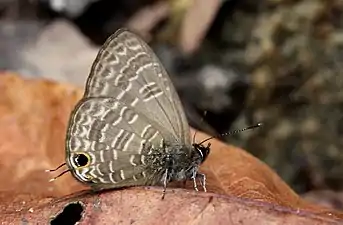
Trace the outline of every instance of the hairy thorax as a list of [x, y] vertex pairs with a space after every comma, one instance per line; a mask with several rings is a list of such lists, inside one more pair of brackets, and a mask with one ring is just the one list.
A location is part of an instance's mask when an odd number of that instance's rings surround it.
[[162, 183], [167, 178], [167, 182], [176, 181], [180, 181], [190, 179], [197, 174], [198, 168], [202, 161], [202, 157], [192, 146], [178, 145], [171, 145], [165, 144], [164, 148], [153, 149], [147, 158], [147, 166], [151, 173], [152, 177], [153, 183]]

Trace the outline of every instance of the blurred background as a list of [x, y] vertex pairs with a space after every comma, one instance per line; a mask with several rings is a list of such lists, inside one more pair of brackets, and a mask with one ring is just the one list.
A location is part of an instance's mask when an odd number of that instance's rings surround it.
[[117, 28], [126, 27], [141, 35], [152, 47], [169, 73], [179, 93], [191, 125], [212, 135], [216, 135], [260, 122], [264, 123], [263, 128], [221, 138], [226, 142], [242, 147], [271, 166], [295, 191], [310, 200], [337, 208], [342, 210], [343, 166], [343, 76], [342, 72], [343, 48], [343, 0], [135, 0], [0, 0], [0, 70], [14, 71], [25, 77], [42, 78], [71, 83], [83, 87], [93, 61], [101, 45]]

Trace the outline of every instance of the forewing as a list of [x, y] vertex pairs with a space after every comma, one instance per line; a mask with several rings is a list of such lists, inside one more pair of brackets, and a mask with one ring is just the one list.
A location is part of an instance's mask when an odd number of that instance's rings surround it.
[[[162, 128], [159, 124], [151, 120], [139, 112], [134, 108], [123, 103], [113, 98], [101, 97], [96, 98], [86, 98], [81, 100], [75, 108], [70, 118], [66, 141], [66, 158], [67, 164], [74, 176], [82, 182], [87, 182], [82, 178], [86, 175], [93, 177], [92, 183], [101, 184], [98, 188], [105, 186], [117, 187], [142, 184], [148, 184], [152, 182], [145, 174], [146, 169], [151, 169], [151, 165], [147, 165], [146, 156], [152, 153], [151, 149], [161, 148], [164, 137], [172, 135], [167, 130]], [[85, 154], [89, 156], [89, 164], [81, 168], [77, 167], [73, 160], [76, 154]]]
[[181, 103], [168, 75], [159, 60], [147, 44], [141, 38], [129, 31], [125, 30], [119, 30], [109, 38], [102, 47], [98, 54], [94, 63], [92, 66], [90, 75], [87, 81], [86, 89], [84, 97], [110, 97], [115, 98], [125, 104], [136, 108], [147, 117], [166, 129], [170, 131], [175, 140], [181, 143], [190, 144], [189, 133], [189, 128]]

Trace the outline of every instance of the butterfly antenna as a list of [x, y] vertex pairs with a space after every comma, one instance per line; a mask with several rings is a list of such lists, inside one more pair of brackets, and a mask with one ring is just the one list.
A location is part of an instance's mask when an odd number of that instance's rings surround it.
[[57, 176], [49, 180], [49, 182], [52, 182], [66, 173], [70, 171], [69, 169], [68, 169], [64, 171]]
[[225, 136], [229, 136], [235, 134], [240, 133], [244, 131], [257, 128], [262, 126], [263, 125], [262, 123], [258, 123], [258, 124], [246, 127], [245, 128], [232, 131], [221, 134], [218, 136], [213, 136], [206, 139], [200, 142], [199, 145], [203, 144], [203, 143], [212, 139]]
[[66, 165], [66, 163], [62, 163], [62, 164], [57, 167], [58, 168], [47, 170], [44, 171], [46, 172], [52, 172], [56, 171], [62, 167], [62, 166]]
[[[200, 123], [203, 123], [204, 121], [204, 119], [207, 113], [207, 111], [205, 110], [202, 117], [201, 118]], [[195, 139], [197, 132], [196, 130], [193, 136], [192, 143], [195, 143]]]

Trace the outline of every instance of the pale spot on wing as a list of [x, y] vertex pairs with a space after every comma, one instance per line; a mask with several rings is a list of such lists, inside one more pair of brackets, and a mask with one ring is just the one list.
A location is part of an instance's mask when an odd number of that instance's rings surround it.
[[125, 180], [125, 177], [124, 170], [120, 170], [120, 176], [122, 180]]
[[131, 155], [130, 157], [130, 161], [131, 165], [136, 166], [138, 165], [134, 162], [135, 156], [136, 155]]
[[97, 177], [97, 180], [98, 178], [100, 182], [103, 183], [108, 183], [110, 182], [101, 177]]
[[102, 162], [103, 164], [104, 160], [104, 152], [102, 149], [99, 153], [100, 157], [100, 162]]
[[90, 165], [92, 165], [96, 162], [96, 158], [93, 152], [87, 152], [90, 158]]
[[138, 150], [138, 153], [141, 154], [142, 154], [142, 151], [146, 142], [146, 140], [142, 139], [144, 140], [141, 140], [140, 146]]
[[118, 159], [118, 155], [117, 150], [112, 150], [113, 152], [113, 159], [116, 160]]
[[109, 178], [112, 184], [113, 183], [118, 183], [114, 180], [113, 176], [113, 172], [111, 171], [112, 172], [108, 174]]
[[115, 162], [111, 161], [109, 163], [109, 168], [111, 173], [115, 172], [114, 171], [113, 166], [113, 163]]
[[151, 126], [149, 123], [143, 130], [141, 134], [141, 137], [145, 137], [146, 134], [148, 130]]
[[95, 172], [95, 166], [91, 166], [87, 168], [89, 168], [89, 173], [92, 177], [96, 177]]
[[158, 92], [158, 93], [151, 95], [148, 97], [143, 99], [144, 102], [147, 102], [160, 96], [164, 93], [162, 92]]
[[132, 118], [132, 119], [128, 121], [128, 124], [132, 124], [138, 119], [138, 115], [136, 113]]
[[113, 140], [111, 144], [111, 147], [115, 148], [117, 146], [117, 142], [122, 135], [123, 135], [124, 131], [122, 128], [118, 133]]
[[104, 176], [105, 175], [101, 172], [100, 168], [100, 164], [97, 164], [96, 166], [96, 170], [100, 176]]
[[156, 137], [159, 133], [157, 130], [149, 140], [149, 142], [152, 142], [153, 139], [156, 138]]
[[153, 63], [150, 63], [146, 64], [140, 67], [136, 72], [138, 74], [139, 74], [144, 70], [149, 67], [153, 66]]
[[130, 137], [128, 138], [130, 139], [127, 139], [125, 144], [123, 148], [122, 147], [122, 151], [127, 151], [128, 148], [130, 144], [134, 138], [135, 137], [135, 133], [132, 133]]

